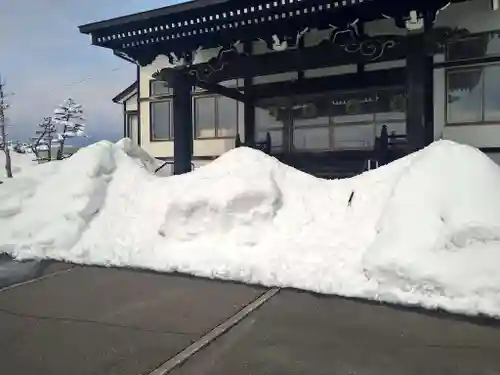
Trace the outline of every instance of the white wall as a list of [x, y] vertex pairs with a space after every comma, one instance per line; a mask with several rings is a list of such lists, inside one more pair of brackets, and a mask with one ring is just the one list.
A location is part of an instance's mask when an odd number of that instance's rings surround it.
[[500, 147], [500, 125], [490, 125], [480, 124], [482, 125], [458, 126], [445, 126], [444, 131], [444, 139], [452, 140], [479, 148], [488, 147]]
[[137, 104], [138, 94], [136, 93], [130, 97], [126, 100], [124, 101], [125, 105], [125, 110], [128, 111], [137, 111], [138, 109], [138, 102]]
[[132, 140], [134, 144], [139, 144], [139, 129], [138, 118], [138, 114], [134, 113], [135, 114], [127, 114], [127, 118], [126, 118], [128, 130], [129, 132], [128, 137]]

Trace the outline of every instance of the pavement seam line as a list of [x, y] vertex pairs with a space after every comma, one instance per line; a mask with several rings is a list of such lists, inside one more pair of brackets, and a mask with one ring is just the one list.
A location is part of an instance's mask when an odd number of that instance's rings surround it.
[[150, 375], [165, 375], [169, 373], [178, 366], [182, 364], [192, 356], [215, 340], [241, 321], [254, 311], [260, 307], [280, 291], [280, 288], [272, 288], [251, 302], [238, 312], [203, 336], [192, 344], [164, 363], [160, 367], [147, 374]]
[[73, 268], [72, 268], [67, 269], [58, 271], [45, 275], [18, 283], [2, 288], [0, 288], [0, 292], [3, 292], [11, 290], [16, 288], [22, 286], [30, 284], [50, 278], [63, 274], [70, 272]]

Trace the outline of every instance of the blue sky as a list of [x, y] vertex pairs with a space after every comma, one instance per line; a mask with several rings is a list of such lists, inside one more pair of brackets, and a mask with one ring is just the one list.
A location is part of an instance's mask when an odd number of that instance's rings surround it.
[[79, 33], [77, 26], [88, 23], [173, 4], [182, 1], [154, 0], [14, 0], [5, 2], [0, 13], [0, 73], [7, 85], [6, 91], [13, 94], [9, 99], [11, 106], [7, 114], [12, 127], [8, 130], [12, 139], [24, 140], [33, 136], [37, 124], [45, 117], [51, 115], [55, 107], [70, 96], [84, 106], [87, 119], [87, 131], [92, 140], [108, 139], [112, 140], [120, 138], [123, 130], [123, 119], [120, 105], [114, 104], [111, 100], [115, 95], [135, 80], [135, 66], [118, 58], [109, 50], [90, 45], [90, 37]]

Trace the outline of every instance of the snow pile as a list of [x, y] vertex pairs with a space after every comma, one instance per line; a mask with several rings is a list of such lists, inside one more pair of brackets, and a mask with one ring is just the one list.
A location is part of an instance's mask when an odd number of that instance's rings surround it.
[[154, 173], [157, 168], [161, 165], [159, 160], [156, 159], [151, 156], [141, 148], [136, 145], [130, 138], [124, 138], [115, 144], [117, 147], [122, 149], [124, 153], [136, 161], [140, 165], [145, 168], [148, 172]]
[[[13, 151], [10, 152], [12, 167], [12, 172], [15, 177], [20, 175], [24, 173], [28, 169], [32, 169], [30, 168], [37, 165], [35, 157], [32, 153], [21, 154]], [[7, 176], [5, 168], [5, 153], [0, 149], [0, 181], [6, 180]]]
[[[403, 300], [434, 307], [444, 304], [453, 305], [455, 310], [466, 312], [472, 303], [476, 310], [498, 314], [500, 298], [500, 182], [500, 168], [479, 150], [443, 141], [420, 153], [398, 182], [377, 226], [378, 234], [375, 241], [367, 250], [364, 265], [370, 277], [376, 279], [384, 293], [384, 299], [398, 301]], [[441, 304], [436, 299], [436, 294], [442, 300]], [[491, 295], [491, 299], [482, 296]]]
[[500, 317], [500, 273], [495, 268], [500, 259], [500, 168], [476, 149], [441, 140], [424, 150], [379, 169], [351, 179], [332, 181], [320, 180], [286, 166], [255, 150], [240, 148], [227, 153], [215, 161], [186, 175], [164, 178], [150, 174], [157, 161], [126, 140], [115, 145], [104, 142], [83, 149], [71, 158], [57, 163], [49, 163], [43, 172], [18, 181], [10, 181], [0, 186], [0, 250], [21, 259], [52, 258], [79, 263], [137, 267], [276, 286], [288, 286], [319, 292], [442, 308], [469, 314], [482, 313]]
[[0, 250], [9, 253], [14, 250], [21, 253], [23, 258], [51, 257], [64, 252], [75, 244], [93, 215], [102, 207], [106, 194], [107, 185], [116, 166], [111, 150], [115, 147], [110, 143], [103, 142], [86, 148], [67, 159], [39, 165], [31, 171], [29, 176], [22, 176], [5, 182], [0, 188], [0, 224]]

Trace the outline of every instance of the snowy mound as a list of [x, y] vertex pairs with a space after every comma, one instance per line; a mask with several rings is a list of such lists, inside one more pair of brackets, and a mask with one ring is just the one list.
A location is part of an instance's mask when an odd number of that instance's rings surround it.
[[136, 161], [140, 165], [147, 169], [149, 172], [153, 173], [158, 166], [157, 160], [151, 156], [141, 148], [134, 143], [130, 138], [124, 138], [116, 143], [116, 147], [121, 148], [124, 153]]
[[75, 244], [93, 215], [103, 206], [107, 185], [115, 168], [115, 163], [110, 151], [114, 146], [108, 142], [102, 142], [81, 150], [69, 159], [40, 165], [33, 168], [30, 175], [6, 181], [0, 188], [0, 239], [0, 251], [19, 253], [24, 258], [47, 256], [53, 251], [63, 252]]
[[0, 250], [19, 258], [54, 258], [78, 263], [137, 267], [169, 272], [176, 271], [202, 276], [275, 286], [288, 286], [319, 292], [425, 306], [470, 314], [483, 313], [500, 318], [500, 273], [496, 269], [500, 256], [500, 169], [483, 154], [472, 148], [445, 141], [437, 142], [426, 149], [379, 169], [351, 179], [332, 181], [317, 179], [280, 163], [275, 159], [252, 149], [240, 148], [227, 153], [215, 161], [187, 175], [159, 178], [152, 174], [156, 161], [126, 139], [115, 145], [104, 142], [83, 149], [69, 159], [41, 166], [29, 177], [0, 184]]
[[270, 223], [282, 205], [281, 192], [273, 176], [270, 160], [264, 160], [259, 152], [248, 149], [240, 149], [223, 157], [192, 175], [200, 185], [188, 195], [184, 189], [173, 190], [170, 195], [171, 203], [167, 208], [166, 214], [159, 233], [166, 238], [176, 238], [183, 241], [210, 237], [214, 238], [231, 234], [250, 243], [260, 236], [265, 225]]
[[[443, 141], [421, 152], [394, 187], [394, 192], [377, 225], [378, 236], [366, 253], [364, 266], [370, 276], [376, 279], [385, 294], [385, 299], [397, 301], [402, 299], [432, 307], [442, 304], [453, 306], [455, 310], [466, 312], [472, 302], [479, 311], [498, 312], [500, 292], [500, 202], [500, 168], [478, 150], [465, 146]], [[480, 298], [489, 292], [493, 296], [497, 295], [493, 300]], [[442, 302], [436, 301], [436, 295]]]

